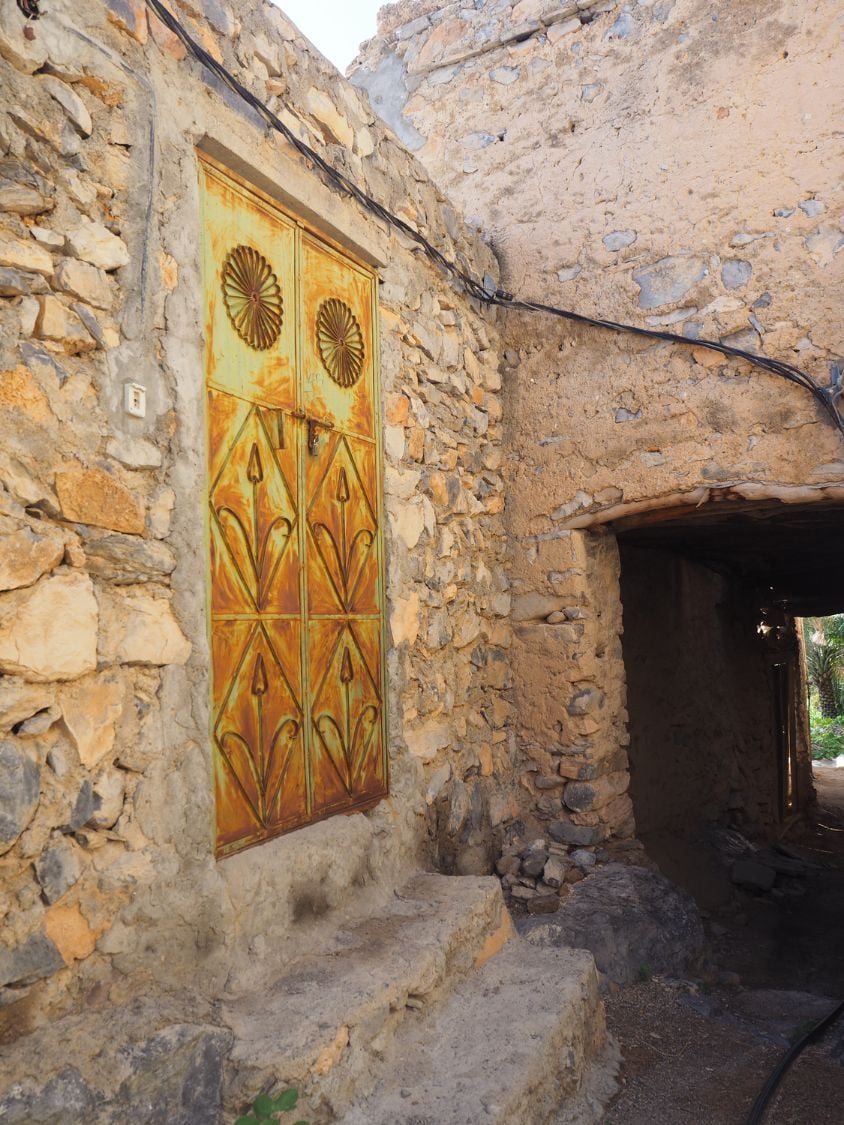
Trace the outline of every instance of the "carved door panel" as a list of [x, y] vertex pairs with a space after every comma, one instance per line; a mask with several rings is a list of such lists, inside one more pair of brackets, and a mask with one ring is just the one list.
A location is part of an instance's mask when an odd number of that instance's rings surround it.
[[337, 809], [370, 805], [386, 792], [386, 750], [383, 732], [383, 692], [381, 648], [381, 540], [373, 311], [373, 278], [342, 256], [305, 234], [302, 241], [302, 277], [304, 405], [306, 414], [326, 422], [312, 455], [306, 457], [305, 488], [308, 625], [307, 644], [313, 795], [315, 808], [324, 815]]
[[381, 498], [372, 276], [314, 239], [273, 204], [203, 158], [202, 175], [208, 465], [209, 604], [217, 854], [227, 854], [331, 814], [371, 805], [387, 792], [383, 703]]

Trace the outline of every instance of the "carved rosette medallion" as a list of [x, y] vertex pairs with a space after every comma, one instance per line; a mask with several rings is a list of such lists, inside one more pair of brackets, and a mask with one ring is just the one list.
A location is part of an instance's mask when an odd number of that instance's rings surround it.
[[250, 347], [258, 351], [269, 350], [279, 337], [283, 318], [283, 300], [278, 280], [268, 261], [254, 248], [240, 244], [228, 253], [222, 269], [222, 290], [225, 306], [231, 323], [240, 338]]
[[351, 310], [344, 302], [336, 298], [329, 298], [320, 305], [316, 320], [316, 332], [318, 348], [324, 369], [335, 383], [343, 388], [349, 388], [357, 382], [363, 370], [365, 353], [362, 331], [358, 322]]

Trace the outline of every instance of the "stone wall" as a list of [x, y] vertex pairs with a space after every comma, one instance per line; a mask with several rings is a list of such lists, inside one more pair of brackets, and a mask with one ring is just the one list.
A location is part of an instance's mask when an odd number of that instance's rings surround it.
[[[354, 83], [376, 91], [379, 69], [389, 65], [403, 76], [385, 113], [416, 132], [418, 155], [435, 177], [491, 234], [504, 264], [504, 285], [516, 294], [647, 327], [668, 327], [688, 337], [710, 336], [801, 365], [823, 386], [839, 378], [841, 361], [842, 205], [835, 123], [843, 109], [837, 81], [841, 13], [830, 3], [699, 4], [686, 0], [638, 4], [501, 0], [481, 5], [396, 5], [386, 11], [383, 34], [366, 46], [351, 73]], [[523, 365], [507, 381], [518, 385], [516, 405], [531, 476], [554, 470], [553, 507], [521, 511], [537, 531], [582, 514], [586, 524], [602, 511], [671, 493], [752, 480], [820, 485], [841, 479], [841, 445], [809, 396], [768, 375], [707, 352], [515, 317], [507, 334]]]
[[[547, 838], [561, 801], [568, 817], [588, 817], [597, 836], [632, 829], [624, 785], [625, 674], [619, 637], [618, 574], [611, 533], [599, 528], [629, 514], [732, 497], [821, 503], [844, 496], [842, 439], [809, 394], [776, 377], [692, 344], [708, 337], [794, 363], [835, 393], [842, 373], [844, 270], [840, 146], [835, 123], [841, 117], [841, 11], [828, 0], [698, 4], [695, 0], [460, 2], [436, 6], [423, 2], [386, 8], [378, 36], [364, 47], [350, 75], [445, 189], [491, 235], [502, 262], [503, 285], [515, 295], [686, 337], [690, 345], [656, 342], [529, 314], [507, 314], [503, 366], [506, 417], [508, 526], [513, 539], [514, 673], [519, 689], [519, 742], [538, 838]], [[560, 747], [600, 781], [598, 797], [574, 810], [559, 780], [569, 776]], [[588, 615], [578, 629], [570, 611], [579, 605]]]
[[[415, 249], [322, 183], [305, 161], [203, 70], [139, 0], [57, 0], [28, 28], [13, 3], [2, 4], [0, 30], [0, 591], [0, 1031], [8, 1040], [62, 1011], [126, 1002], [140, 991], [180, 995], [179, 1019], [187, 1019], [224, 988], [238, 989], [305, 944], [353, 899], [376, 901], [421, 862], [457, 871], [489, 871], [502, 823], [512, 814], [509, 596], [504, 557], [500, 348], [496, 319], [462, 297]], [[214, 861], [203, 513], [206, 500], [197, 147], [214, 156], [379, 268], [386, 477], [391, 797], [369, 814], [335, 818], [218, 863]], [[417, 162], [394, 142], [366, 103], [269, 3], [181, 0], [175, 10], [195, 37], [279, 113], [298, 135], [475, 273], [497, 273], [494, 255], [458, 218]], [[127, 382], [146, 388], [146, 418], [134, 418], [123, 410]]]

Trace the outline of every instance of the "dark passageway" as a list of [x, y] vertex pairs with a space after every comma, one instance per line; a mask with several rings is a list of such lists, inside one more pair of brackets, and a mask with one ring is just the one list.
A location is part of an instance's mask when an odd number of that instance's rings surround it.
[[[844, 507], [721, 501], [697, 511], [640, 516], [616, 528], [620, 551], [630, 742], [631, 791], [639, 836], [651, 861], [695, 896], [704, 916], [709, 949], [686, 982], [644, 981], [609, 999], [609, 1019], [625, 1054], [625, 1087], [605, 1120], [613, 1125], [741, 1124], [774, 1063], [795, 1035], [844, 996], [844, 771], [827, 766], [812, 771], [803, 647], [799, 618], [840, 612], [844, 606]], [[802, 1056], [778, 1093], [766, 1120], [782, 1125], [838, 1125], [844, 1093], [844, 1025], [840, 1023]]]
[[844, 506], [720, 500], [697, 510], [643, 514], [616, 527], [620, 552], [630, 746], [631, 790], [639, 838], [665, 871], [710, 905], [727, 893], [701, 850], [712, 844], [712, 830], [735, 829], [753, 840], [773, 842], [793, 818], [808, 811], [813, 800], [806, 706], [806, 683], [797, 618], [833, 613], [844, 605]]

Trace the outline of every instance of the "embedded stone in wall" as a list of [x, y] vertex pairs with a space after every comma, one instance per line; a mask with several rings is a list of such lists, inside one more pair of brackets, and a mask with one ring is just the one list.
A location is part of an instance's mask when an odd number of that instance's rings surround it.
[[10, 675], [0, 676], [0, 731], [7, 732], [19, 723], [28, 719], [49, 706], [53, 698], [51, 690], [45, 686], [31, 683]]
[[93, 768], [113, 749], [115, 738], [115, 726], [123, 711], [125, 690], [121, 677], [111, 672], [102, 676], [87, 678], [74, 682], [60, 693], [60, 705], [65, 724], [75, 744], [82, 764], [89, 769]]
[[93, 306], [102, 309], [109, 309], [112, 303], [112, 294], [105, 273], [95, 266], [75, 258], [65, 258], [59, 265], [56, 275], [55, 286], [60, 290], [75, 296]]
[[64, 967], [64, 961], [52, 940], [42, 932], [33, 933], [14, 949], [0, 949], [0, 987], [10, 984], [24, 986], [45, 978]]
[[173, 551], [162, 543], [122, 534], [113, 534], [105, 537], [86, 540], [84, 544], [84, 556], [90, 573], [115, 585], [122, 586], [166, 580], [175, 568], [176, 560]]
[[605, 248], [610, 252], [617, 252], [631, 245], [636, 241], [637, 235], [636, 231], [628, 229], [629, 230], [614, 231], [604, 236], [602, 240]]
[[390, 511], [389, 515], [390, 525], [393, 534], [402, 541], [408, 549], [414, 548], [418, 543], [425, 528], [424, 512], [421, 503], [405, 503], [396, 511]]
[[25, 366], [20, 365], [13, 369], [0, 373], [0, 409], [13, 410], [26, 415], [31, 421], [40, 423], [49, 421], [53, 417], [48, 400], [30, 372]]
[[308, 93], [306, 99], [307, 108], [319, 123], [324, 136], [327, 141], [339, 144], [350, 150], [354, 144], [354, 133], [345, 117], [340, 114], [330, 97], [324, 91], [313, 88]]
[[419, 633], [420, 621], [420, 597], [414, 590], [407, 598], [396, 598], [390, 615], [390, 625], [393, 644], [397, 646], [406, 641], [411, 645], [415, 644]]
[[79, 316], [51, 294], [38, 298], [39, 308], [34, 327], [34, 336], [60, 346], [62, 351], [70, 355], [77, 354], [95, 349], [97, 342]]
[[0, 855], [9, 850], [30, 822], [39, 803], [40, 787], [40, 769], [17, 739], [7, 738], [0, 741]]
[[35, 242], [24, 242], [4, 232], [0, 232], [0, 266], [31, 272], [47, 277], [53, 276], [54, 267], [51, 255]]
[[78, 906], [67, 906], [58, 904], [48, 908], [44, 918], [44, 931], [58, 950], [65, 964], [88, 957], [95, 948], [97, 936]]
[[603, 837], [603, 833], [600, 828], [584, 825], [579, 825], [561, 820], [550, 822], [548, 829], [549, 835], [559, 843], [581, 847], [587, 847], [600, 843]]
[[100, 593], [101, 629], [99, 649], [101, 661], [108, 664], [122, 663], [155, 665], [184, 664], [190, 656], [191, 644], [183, 634], [173, 615], [170, 603], [167, 598], [135, 593], [128, 594], [104, 589]]
[[82, 137], [89, 137], [94, 129], [90, 113], [79, 95], [66, 83], [51, 75], [45, 75], [40, 78], [40, 82], [53, 98], [62, 108], [73, 126]]
[[640, 288], [639, 307], [643, 309], [655, 308], [678, 301], [696, 284], [704, 278], [708, 272], [705, 262], [700, 258], [680, 256], [669, 256], [633, 272], [632, 278]]
[[593, 686], [587, 686], [576, 693], [572, 698], [567, 707], [568, 713], [573, 716], [585, 716], [600, 710], [604, 702], [604, 695], [599, 689]]
[[31, 216], [43, 213], [53, 207], [53, 201], [35, 187], [24, 183], [18, 183], [0, 176], [0, 211], [8, 212], [25, 216]]
[[752, 264], [748, 261], [737, 259], [732, 259], [724, 262], [721, 271], [722, 281], [726, 289], [734, 290], [742, 287], [750, 280], [753, 270]]
[[143, 512], [130, 491], [117, 479], [101, 469], [87, 469], [77, 462], [56, 474], [56, 488], [64, 517], [72, 521], [129, 533], [140, 534], [144, 531]]
[[118, 769], [111, 768], [103, 770], [95, 781], [93, 787], [95, 808], [87, 823], [98, 828], [111, 828], [117, 821], [122, 811], [125, 791], [125, 773]]
[[65, 894], [77, 881], [81, 872], [81, 867], [76, 849], [67, 838], [60, 837], [39, 856], [35, 863], [35, 871], [45, 899], [49, 904], [53, 904]]
[[537, 593], [529, 593], [514, 597], [512, 605], [511, 618], [514, 622], [522, 622], [543, 620], [555, 612], [561, 610], [565, 603], [561, 598]]
[[15, 674], [37, 681], [74, 679], [96, 669], [97, 661], [96, 646], [98, 611], [91, 578], [73, 571], [66, 571], [44, 578], [34, 586], [0, 595], [0, 672]]
[[83, 218], [79, 224], [68, 232], [67, 241], [70, 252], [77, 257], [90, 264], [106, 271], [110, 271], [129, 264], [130, 258], [129, 253], [124, 241], [101, 224]]
[[116, 460], [128, 468], [150, 469], [160, 467], [162, 463], [162, 453], [158, 447], [146, 439], [120, 434], [109, 440], [106, 451]]
[[567, 807], [575, 812], [601, 808], [627, 791], [629, 783], [629, 773], [625, 770], [604, 775], [591, 781], [573, 781], [565, 789], [564, 800]]
[[406, 737], [409, 752], [423, 761], [433, 761], [439, 752], [451, 745], [455, 734], [448, 723], [431, 723], [421, 729], [409, 732]]
[[31, 585], [44, 574], [54, 569], [61, 562], [65, 547], [64, 538], [45, 528], [43, 533], [30, 527], [21, 527], [15, 531], [10, 529], [14, 526], [10, 521], [0, 521], [0, 543], [0, 591], [7, 591]]

